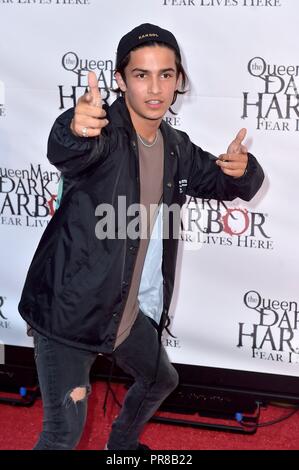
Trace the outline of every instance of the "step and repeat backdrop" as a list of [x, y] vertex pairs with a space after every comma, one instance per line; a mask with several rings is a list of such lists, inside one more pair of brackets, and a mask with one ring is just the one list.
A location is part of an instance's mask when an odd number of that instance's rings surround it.
[[111, 90], [115, 85], [113, 73], [116, 48], [120, 37], [140, 23], [151, 22], [171, 30], [176, 36], [182, 49], [184, 64], [190, 79], [188, 94], [181, 98], [175, 108], [177, 114], [165, 117], [171, 125], [187, 132], [195, 143], [215, 154], [223, 153], [240, 128], [247, 127], [246, 145], [262, 164], [267, 177], [259, 194], [248, 204], [239, 199], [232, 202], [188, 198], [184, 209], [175, 295], [172, 303], [170, 331], [163, 339], [172, 361], [178, 363], [297, 376], [299, 371], [298, 301], [299, 256], [298, 241], [299, 109], [298, 2], [293, 0], [0, 0], [1, 33], [0, 58], [0, 341], [6, 345], [33, 346], [26, 334], [26, 325], [18, 314], [17, 307], [26, 272], [38, 242], [54, 211], [60, 173], [46, 161], [47, 136], [55, 119], [61, 112], [73, 105], [86, 88], [88, 69], [96, 72], [105, 102], [111, 103], [116, 97]]

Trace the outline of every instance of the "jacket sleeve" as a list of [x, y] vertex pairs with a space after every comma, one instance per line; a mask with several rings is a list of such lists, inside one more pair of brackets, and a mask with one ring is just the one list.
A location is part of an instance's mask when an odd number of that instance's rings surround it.
[[78, 176], [92, 165], [105, 158], [107, 151], [107, 139], [103, 136], [92, 138], [77, 137], [71, 132], [70, 125], [75, 110], [71, 108], [59, 116], [54, 123], [49, 136], [48, 143], [47, 157], [52, 164], [65, 176], [70, 178]]
[[252, 154], [248, 154], [248, 162], [247, 167], [243, 176], [236, 178], [224, 174], [222, 170], [216, 164], [217, 157], [203, 150], [199, 147], [189, 141], [189, 158], [191, 157], [191, 161], [189, 160], [189, 164], [187, 181], [186, 194], [199, 198], [207, 198], [230, 201], [238, 197], [246, 201], [251, 200], [260, 188], [264, 178], [264, 174], [260, 165], [256, 159]]

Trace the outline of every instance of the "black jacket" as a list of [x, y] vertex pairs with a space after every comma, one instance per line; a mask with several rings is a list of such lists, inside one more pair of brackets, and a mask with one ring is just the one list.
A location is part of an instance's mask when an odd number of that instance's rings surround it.
[[[135, 133], [123, 98], [118, 98], [111, 107], [107, 108], [109, 123], [99, 139], [75, 138], [69, 128], [73, 113], [72, 109], [62, 114], [55, 122], [49, 137], [48, 158], [62, 173], [68, 186], [58, 209], [44, 232], [29, 269], [19, 305], [20, 314], [35, 330], [69, 345], [103, 353], [112, 353], [118, 327], [127, 297], [139, 243], [138, 239], [121, 238], [99, 240], [95, 235], [95, 227], [98, 220], [95, 210], [99, 203], [107, 203], [117, 207], [118, 195], [126, 196], [127, 204], [138, 203], [140, 195], [139, 183], [138, 151]], [[164, 139], [164, 183], [163, 202], [169, 206], [173, 203], [184, 204], [185, 194], [197, 197], [230, 200], [238, 197], [249, 201], [261, 186], [263, 179], [263, 171], [254, 157], [250, 154], [246, 175], [236, 179], [225, 175], [215, 163], [215, 157], [193, 144], [185, 133], [174, 129], [163, 121], [160, 128]], [[171, 235], [170, 239], [163, 239], [163, 251], [162, 270], [164, 282], [164, 306], [160, 328], [164, 326], [171, 300], [173, 290], [178, 239]], [[179, 228], [177, 224], [171, 228], [172, 234], [178, 234]], [[116, 231], [121, 229], [116, 223]], [[126, 223], [131, 220], [127, 216]]]

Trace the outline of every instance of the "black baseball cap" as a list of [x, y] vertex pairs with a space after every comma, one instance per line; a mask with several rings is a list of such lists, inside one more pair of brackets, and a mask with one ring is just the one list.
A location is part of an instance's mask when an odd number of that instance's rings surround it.
[[179, 46], [175, 37], [171, 32], [158, 26], [149, 23], [145, 23], [136, 27], [132, 30], [122, 37], [118, 45], [117, 51], [116, 62], [116, 70], [120, 63], [127, 55], [131, 50], [141, 45], [151, 41], [164, 43], [174, 49], [177, 54], [181, 58]]

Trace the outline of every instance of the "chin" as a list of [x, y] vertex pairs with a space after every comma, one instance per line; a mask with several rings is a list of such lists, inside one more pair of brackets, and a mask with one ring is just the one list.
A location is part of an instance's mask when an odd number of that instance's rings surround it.
[[145, 119], [156, 120], [162, 120], [165, 115], [167, 111], [167, 109], [163, 110], [160, 110], [149, 112], [148, 111], [144, 113], [144, 116], [147, 118]]
[[164, 115], [165, 117], [165, 112], [164, 114], [160, 114], [155, 116], [151, 115], [149, 115], [151, 116], [147, 115], [144, 117], [149, 120], [153, 120], [154, 121], [163, 119]]

